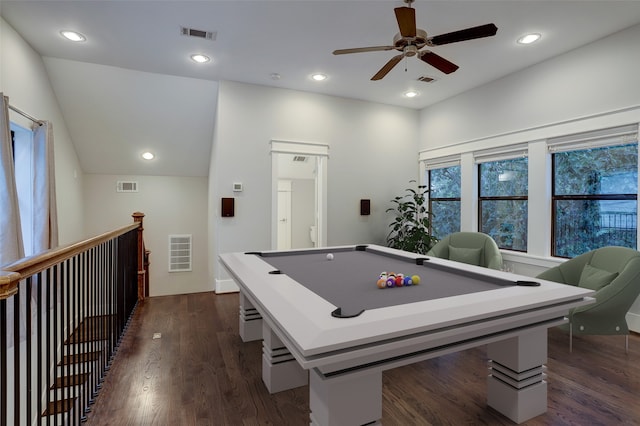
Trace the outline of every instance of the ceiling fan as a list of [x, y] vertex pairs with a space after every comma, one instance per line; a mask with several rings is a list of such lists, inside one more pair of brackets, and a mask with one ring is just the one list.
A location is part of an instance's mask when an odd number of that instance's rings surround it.
[[394, 36], [393, 45], [385, 46], [377, 46], [334, 50], [334, 55], [379, 51], [394, 50], [402, 52], [389, 60], [370, 80], [379, 80], [383, 78], [405, 57], [417, 56], [423, 61], [436, 68], [447, 75], [455, 71], [460, 67], [429, 50], [420, 51], [426, 46], [430, 47], [492, 36], [496, 34], [497, 28], [493, 23], [429, 37], [425, 31], [416, 27], [415, 9], [410, 7], [414, 0], [403, 0], [409, 6], [399, 7], [394, 9], [400, 32]]

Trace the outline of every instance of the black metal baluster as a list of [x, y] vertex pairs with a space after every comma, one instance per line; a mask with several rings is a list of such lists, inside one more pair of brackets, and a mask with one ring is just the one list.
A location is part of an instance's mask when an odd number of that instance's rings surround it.
[[58, 265], [53, 265], [53, 284], [52, 288], [53, 294], [53, 329], [52, 329], [54, 337], [53, 351], [53, 380], [54, 400], [56, 403], [55, 418], [57, 419], [60, 408], [60, 388], [56, 384], [58, 377], [58, 361], [59, 333], [61, 328], [59, 325], [58, 299], [59, 295], [59, 269]]
[[78, 332], [80, 325], [78, 321], [77, 309], [78, 303], [76, 292], [76, 284], [78, 280], [78, 273], [77, 254], [71, 258], [71, 279], [69, 285], [69, 297], [70, 303], [69, 308], [73, 330], [71, 336], [73, 336], [73, 341], [69, 342], [69, 346], [68, 353], [69, 367], [72, 377], [76, 377], [75, 384], [71, 390], [71, 398], [73, 402], [73, 424], [78, 424], [81, 414], [81, 402], [78, 398], [78, 386], [84, 386], [82, 378], [78, 373], [78, 361], [77, 357], [79, 352], [78, 347], [80, 343]]
[[19, 292], [12, 297], [14, 310], [13, 311], [13, 325], [14, 331], [13, 335], [14, 351], [14, 366], [13, 370], [14, 382], [14, 389], [13, 393], [14, 397], [14, 423], [20, 425], [20, 390], [21, 392], [20, 383], [21, 370], [20, 363], [20, 292]]
[[8, 398], [7, 385], [8, 379], [7, 374], [8, 370], [7, 365], [7, 329], [8, 325], [7, 316], [7, 299], [1, 299], [0, 302], [0, 378], [2, 379], [0, 382], [0, 426], [7, 426], [8, 422], [8, 415], [7, 411], [8, 403]]
[[62, 273], [60, 277], [60, 362], [56, 363], [56, 368], [59, 372], [58, 380], [60, 384], [59, 388], [62, 395], [62, 418], [66, 420], [67, 425], [69, 420], [69, 387], [71, 378], [68, 374], [69, 372], [66, 368], [64, 360], [65, 354], [69, 341], [65, 335], [69, 330], [69, 312], [68, 308], [69, 302], [67, 292], [67, 284], [69, 280], [69, 263], [67, 260], [62, 263]]
[[[79, 291], [82, 304], [82, 319], [80, 323], [79, 331], [77, 341], [82, 353], [88, 353], [86, 341], [86, 330], [88, 318], [87, 317], [88, 312], [87, 305], [87, 294], [86, 287], [87, 281], [86, 268], [87, 252], [82, 252], [80, 259], [80, 274]], [[89, 383], [86, 381], [82, 391], [82, 422], [86, 421], [86, 415], [88, 412], [89, 388], [88, 390]], [[89, 374], [89, 364], [83, 364], [81, 372]]]
[[37, 390], [38, 394], [36, 399], [37, 403], [37, 416], [42, 416], [43, 410], [42, 401], [43, 379], [43, 371], [42, 367], [43, 361], [43, 353], [42, 330], [43, 322], [42, 307], [43, 277], [42, 271], [36, 275], [36, 287], [35, 291], [36, 297], [36, 321], [37, 355]]
[[28, 277], [26, 280], [26, 322], [25, 326], [26, 344], [25, 352], [26, 360], [26, 398], [25, 417], [30, 425], [32, 421], [32, 416], [31, 412], [32, 408], [33, 389], [32, 364], [32, 312], [31, 308], [32, 288], [32, 277]]
[[46, 315], [46, 328], [47, 332], [46, 362], [45, 366], [46, 370], [46, 397], [45, 406], [48, 414], [46, 417], [47, 426], [51, 424], [52, 411], [51, 409], [51, 376], [50, 371], [52, 346], [50, 341], [54, 338], [51, 326], [51, 312], [52, 308], [51, 303], [51, 293], [52, 273], [52, 269], [50, 268], [46, 270], [47, 274], [47, 279], [45, 283], [46, 289], [46, 305], [45, 309]]

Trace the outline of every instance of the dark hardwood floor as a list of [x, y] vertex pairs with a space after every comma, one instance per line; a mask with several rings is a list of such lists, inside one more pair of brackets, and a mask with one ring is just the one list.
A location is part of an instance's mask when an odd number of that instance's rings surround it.
[[[261, 380], [261, 342], [242, 343], [238, 335], [238, 294], [200, 294], [148, 298], [138, 307], [87, 421], [89, 425], [309, 425], [307, 386], [269, 396]], [[640, 425], [640, 335], [631, 335], [629, 353], [625, 353], [623, 336], [591, 336], [574, 338], [574, 351], [569, 354], [568, 335], [553, 328], [549, 334], [548, 385], [548, 412], [526, 423], [532, 425]], [[383, 374], [383, 425], [509, 425], [513, 423], [486, 406], [487, 360], [485, 346], [388, 371]], [[154, 333], [161, 333], [161, 338], [153, 339]]]

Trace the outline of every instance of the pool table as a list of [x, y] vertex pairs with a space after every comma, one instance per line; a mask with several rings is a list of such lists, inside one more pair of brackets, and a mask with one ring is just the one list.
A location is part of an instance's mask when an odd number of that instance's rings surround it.
[[[346, 425], [379, 424], [382, 416], [382, 371], [486, 344], [488, 356], [487, 404], [518, 424], [547, 411], [546, 361], [548, 328], [563, 324], [570, 309], [593, 302], [593, 291], [509, 273], [372, 245], [359, 245], [301, 250], [230, 253], [219, 255], [222, 264], [240, 288], [240, 334], [243, 341], [263, 339], [262, 379], [271, 393], [308, 384], [310, 393], [310, 423], [316, 425]], [[420, 284], [380, 289], [376, 284], [381, 272], [420, 276]]]

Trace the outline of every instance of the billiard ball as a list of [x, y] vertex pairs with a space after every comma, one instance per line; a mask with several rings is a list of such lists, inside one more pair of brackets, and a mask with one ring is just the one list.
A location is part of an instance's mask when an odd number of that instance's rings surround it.
[[386, 281], [386, 286], [391, 288], [395, 286], [395, 278], [393, 277], [389, 277]]
[[328, 260], [332, 260], [334, 259], [334, 255], [332, 253], [328, 253], [326, 256], [327, 261]]
[[378, 279], [377, 283], [377, 287], [382, 289], [386, 288], [386, 280], [384, 279]]
[[404, 286], [411, 286], [413, 284], [411, 276], [408, 276], [404, 277]]
[[404, 282], [403, 277], [400, 275], [398, 275], [395, 280], [397, 288], [403, 286]]
[[411, 278], [413, 285], [419, 285], [420, 283], [420, 277], [417, 275], [413, 275]]

